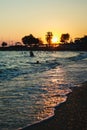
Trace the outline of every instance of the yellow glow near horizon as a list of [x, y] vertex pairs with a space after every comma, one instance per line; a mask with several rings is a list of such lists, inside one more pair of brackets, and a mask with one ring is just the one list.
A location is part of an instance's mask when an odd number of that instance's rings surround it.
[[57, 36], [53, 36], [52, 41], [52, 43], [57, 43], [58, 41], [58, 37]]
[[[60, 35], [64, 33], [69, 33], [71, 38], [73, 39], [77, 37], [82, 37], [85, 35], [87, 35], [87, 19], [86, 15], [87, 9], [87, 0], [0, 0], [0, 43], [3, 41], [10, 43], [11, 41], [15, 42], [16, 41], [20, 41], [20, 43], [23, 36], [31, 34], [38, 38], [40, 37], [43, 41], [44, 43], [48, 43], [47, 42], [45, 38], [46, 32], [51, 31], [53, 34], [53, 36], [58, 37], [58, 44], [60, 41]], [[53, 40], [51, 41], [56, 42], [57, 40], [57, 38], [53, 38]]]

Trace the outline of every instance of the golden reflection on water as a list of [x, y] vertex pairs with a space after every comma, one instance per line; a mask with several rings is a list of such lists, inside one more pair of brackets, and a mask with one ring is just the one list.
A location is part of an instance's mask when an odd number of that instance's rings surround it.
[[[67, 85], [67, 83], [65, 81], [65, 73], [63, 69], [58, 67], [59, 68], [54, 69], [51, 71], [49, 72], [51, 73], [47, 72], [48, 78], [49, 76], [48, 82], [45, 82], [43, 86], [44, 90], [48, 91], [47, 92], [47, 93], [46, 95], [42, 94], [42, 98], [43, 100], [41, 104], [42, 104], [41, 108], [43, 105], [43, 109], [40, 109], [42, 110], [38, 112], [38, 119], [41, 120], [48, 117], [52, 116], [54, 114], [54, 110], [55, 106], [61, 103], [66, 101], [67, 96], [65, 95], [70, 92], [71, 92], [71, 90], [65, 86], [62, 85]], [[49, 87], [44, 87], [44, 86], [48, 86]]]
[[60, 103], [64, 102], [66, 99], [65, 95], [64, 97], [59, 97], [61, 96], [57, 97], [52, 98], [54, 97], [52, 97], [47, 100], [45, 99], [42, 105], [43, 106], [43, 110], [39, 111], [38, 115], [38, 119], [41, 120], [42, 120], [53, 115], [54, 113], [54, 107]]

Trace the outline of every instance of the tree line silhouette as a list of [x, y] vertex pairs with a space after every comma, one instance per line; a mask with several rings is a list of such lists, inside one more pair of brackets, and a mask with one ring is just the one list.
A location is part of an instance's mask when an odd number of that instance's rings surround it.
[[[27, 50], [32, 48], [34, 50], [48, 50], [46, 49], [50, 50], [54, 50], [52, 49], [57, 50], [87, 50], [87, 35], [86, 35], [83, 37], [79, 38], [75, 38], [74, 43], [73, 41], [69, 41], [70, 39], [70, 35], [69, 33], [61, 34], [60, 41], [60, 43], [56, 43], [57, 46], [55, 48], [52, 43], [53, 33], [51, 32], [47, 32], [45, 36], [45, 38], [47, 42], [47, 44], [44, 44], [42, 40], [39, 38], [37, 38], [31, 34], [29, 35], [27, 35], [23, 37], [22, 37], [21, 41], [22, 40], [23, 45], [19, 42], [15, 42], [17, 43], [13, 46], [11, 46], [7, 47], [8, 43], [4, 42], [1, 43], [2, 47], [0, 47], [0, 51], [1, 50], [11, 49], [9, 50], [13, 49], [20, 50], [24, 49]], [[3, 49], [4, 48], [6, 49]]]

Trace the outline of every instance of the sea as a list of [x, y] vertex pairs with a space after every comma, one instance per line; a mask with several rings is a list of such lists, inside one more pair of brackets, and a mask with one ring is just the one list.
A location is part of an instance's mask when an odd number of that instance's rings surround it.
[[72, 92], [72, 88], [77, 87], [83, 82], [87, 81], [87, 52], [79, 51], [34, 51], [34, 57], [30, 57], [30, 52], [28, 51], [0, 51], [0, 130], [17, 130], [26, 126], [29, 125], [39, 122], [48, 118], [54, 115], [54, 111], [55, 107], [56, 106], [66, 101], [67, 99], [67, 94], [71, 92]]

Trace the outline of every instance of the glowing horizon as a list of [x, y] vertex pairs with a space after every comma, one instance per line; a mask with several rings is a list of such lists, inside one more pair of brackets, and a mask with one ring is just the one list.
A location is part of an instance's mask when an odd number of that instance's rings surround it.
[[58, 43], [62, 33], [69, 33], [72, 39], [76, 38], [77, 37], [82, 37], [87, 34], [87, 19], [86, 15], [87, 9], [87, 0], [0, 0], [0, 41], [5, 41], [9, 42], [14, 41], [18, 41], [20, 42], [22, 37], [23, 37], [26, 35], [32, 34], [36, 37], [41, 38], [45, 43], [45, 36], [48, 31], [50, 31], [54, 34], [53, 35], [58, 37]]

